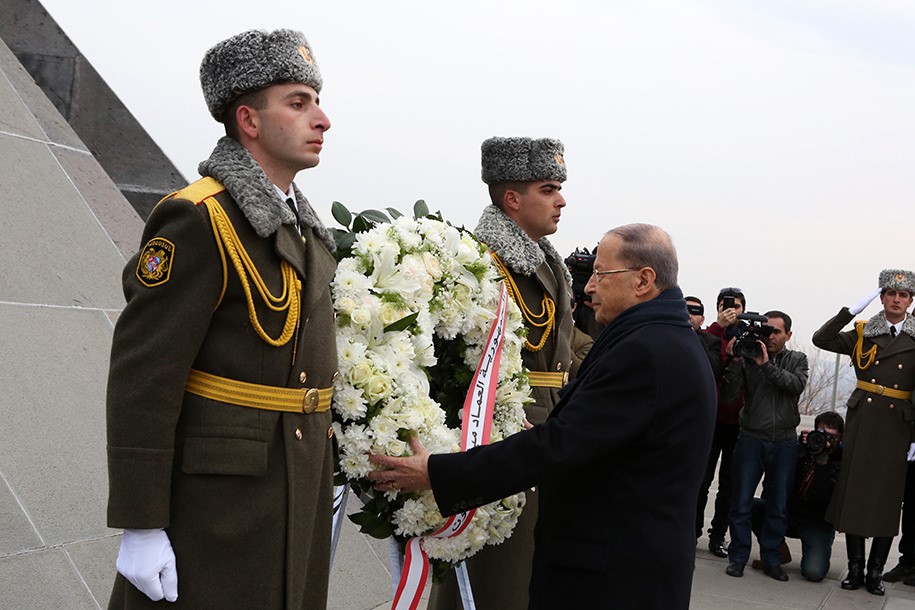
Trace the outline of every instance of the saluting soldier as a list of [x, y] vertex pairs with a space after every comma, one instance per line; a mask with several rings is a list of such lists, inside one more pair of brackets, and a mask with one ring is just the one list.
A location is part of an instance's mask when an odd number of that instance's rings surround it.
[[[546, 237], [556, 232], [565, 201], [560, 191], [567, 176], [563, 144], [556, 139], [517, 137], [493, 137], [482, 143], [482, 179], [488, 186], [492, 204], [486, 207], [474, 232], [475, 236], [489, 247], [493, 260], [503, 274], [509, 294], [521, 311], [528, 333], [522, 353], [523, 364], [528, 369], [534, 402], [525, 407], [526, 417], [533, 425], [543, 423], [559, 399], [558, 392], [574, 373], [592, 344], [591, 338], [573, 327], [571, 277], [562, 257]], [[481, 610], [521, 610], [527, 608], [533, 553], [533, 534], [538, 511], [536, 491], [527, 490], [525, 507], [512, 536], [500, 545], [486, 547], [466, 561], [474, 601]], [[449, 573], [444, 582], [433, 586], [429, 603], [430, 610], [461, 609], [454, 573]]]
[[[905, 270], [885, 269], [879, 275], [879, 289], [851, 308], [844, 308], [813, 335], [813, 343], [821, 349], [849, 355], [857, 377], [856, 388], [848, 400], [842, 464], [837, 484], [825, 516], [840, 531], [846, 533], [849, 575], [840, 585], [845, 589], [858, 589], [863, 584], [870, 593], [883, 596], [882, 574], [893, 539], [898, 531], [908, 461], [915, 459], [914, 407], [911, 400], [915, 382], [915, 320], [907, 313], [915, 293], [915, 274]], [[879, 294], [884, 309], [866, 321], [856, 321], [854, 329], [842, 332], [843, 328]], [[865, 541], [866, 537], [873, 537], [865, 571]]]
[[325, 608], [329, 573], [333, 459], [330, 406], [336, 355], [330, 283], [335, 269], [333, 240], [293, 181], [298, 171], [316, 166], [330, 122], [318, 103], [322, 80], [309, 43], [299, 31], [247, 31], [217, 44], [206, 53], [199, 72], [209, 113], [225, 125], [226, 134], [198, 169], [204, 178], [160, 201], [147, 220], [141, 249], [128, 263], [122, 276], [127, 303], [114, 331], [107, 400], [109, 482], [108, 525], [124, 529], [110, 608], [158, 608], [163, 598], [182, 608], [307, 609]]

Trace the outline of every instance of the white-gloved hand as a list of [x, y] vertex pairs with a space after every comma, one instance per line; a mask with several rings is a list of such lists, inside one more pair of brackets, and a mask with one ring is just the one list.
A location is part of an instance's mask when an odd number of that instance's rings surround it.
[[907, 456], [907, 460], [910, 462], [915, 461], [915, 443], [910, 443], [910, 445]]
[[853, 315], [857, 315], [861, 313], [881, 292], [881, 288], [878, 287], [871, 293], [859, 302], [852, 307], [849, 308], [850, 313]]
[[175, 556], [169, 538], [163, 529], [126, 529], [123, 534], [116, 563], [117, 571], [139, 590], [155, 602], [164, 599], [171, 602], [176, 601], [178, 596], [178, 586]]

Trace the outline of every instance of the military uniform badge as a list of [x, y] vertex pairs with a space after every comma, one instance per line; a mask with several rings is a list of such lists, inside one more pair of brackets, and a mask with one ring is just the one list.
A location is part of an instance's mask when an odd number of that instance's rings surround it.
[[139, 257], [136, 274], [141, 283], [149, 288], [161, 285], [167, 282], [169, 278], [174, 255], [175, 248], [173, 243], [161, 237], [157, 237], [150, 240], [144, 247]]

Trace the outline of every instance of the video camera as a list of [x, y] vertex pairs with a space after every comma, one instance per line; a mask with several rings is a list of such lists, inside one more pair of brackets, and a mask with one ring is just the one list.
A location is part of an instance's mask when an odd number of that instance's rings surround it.
[[586, 294], [584, 290], [593, 273], [593, 268], [597, 253], [591, 254], [587, 248], [577, 248], [574, 252], [566, 258], [564, 262], [569, 270], [572, 280], [572, 285], [574, 300], [576, 306], [580, 305], [585, 301], [589, 301], [590, 297]]
[[736, 328], [737, 338], [733, 350], [735, 356], [754, 358], [761, 356], [763, 348], [759, 345], [759, 341], [765, 342], [769, 335], [774, 331], [774, 327], [766, 324], [769, 318], [756, 312], [747, 312], [736, 315], [739, 321]]

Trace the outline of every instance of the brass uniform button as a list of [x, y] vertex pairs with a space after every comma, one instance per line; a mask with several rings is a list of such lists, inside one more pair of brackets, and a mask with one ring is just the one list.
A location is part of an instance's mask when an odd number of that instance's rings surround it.
[[870, 403], [872, 402], [872, 398], [870, 397], [869, 396], [866, 400], [866, 402]]
[[341, 376], [338, 370], [333, 374], [332, 379], [332, 383], [335, 384], [340, 380]]
[[879, 359], [878, 361], [877, 359], [874, 363], [875, 365], [879, 365], [880, 363]]
[[562, 365], [561, 363], [557, 363], [556, 368], [557, 371], [561, 371], [562, 369]]
[[872, 378], [871, 381], [871, 383], [876, 383], [876, 380]]
[[897, 368], [901, 370], [902, 368], [903, 370], [903, 364], [899, 363]]
[[332, 426], [328, 428], [327, 433], [327, 438], [329, 439], [333, 438], [334, 434], [334, 431]]
[[891, 403], [889, 406], [890, 409], [893, 409], [894, 408], [894, 404]]
[[307, 374], [305, 371], [301, 371], [299, 375], [299, 382], [304, 385], [306, 383], [307, 379]]
[[303, 435], [300, 429], [298, 428], [297, 428], [294, 433], [297, 440], [301, 441], [303, 437]]
[[898, 387], [898, 384], [894, 384], [893, 387], [894, 389], [898, 389], [899, 385]]

